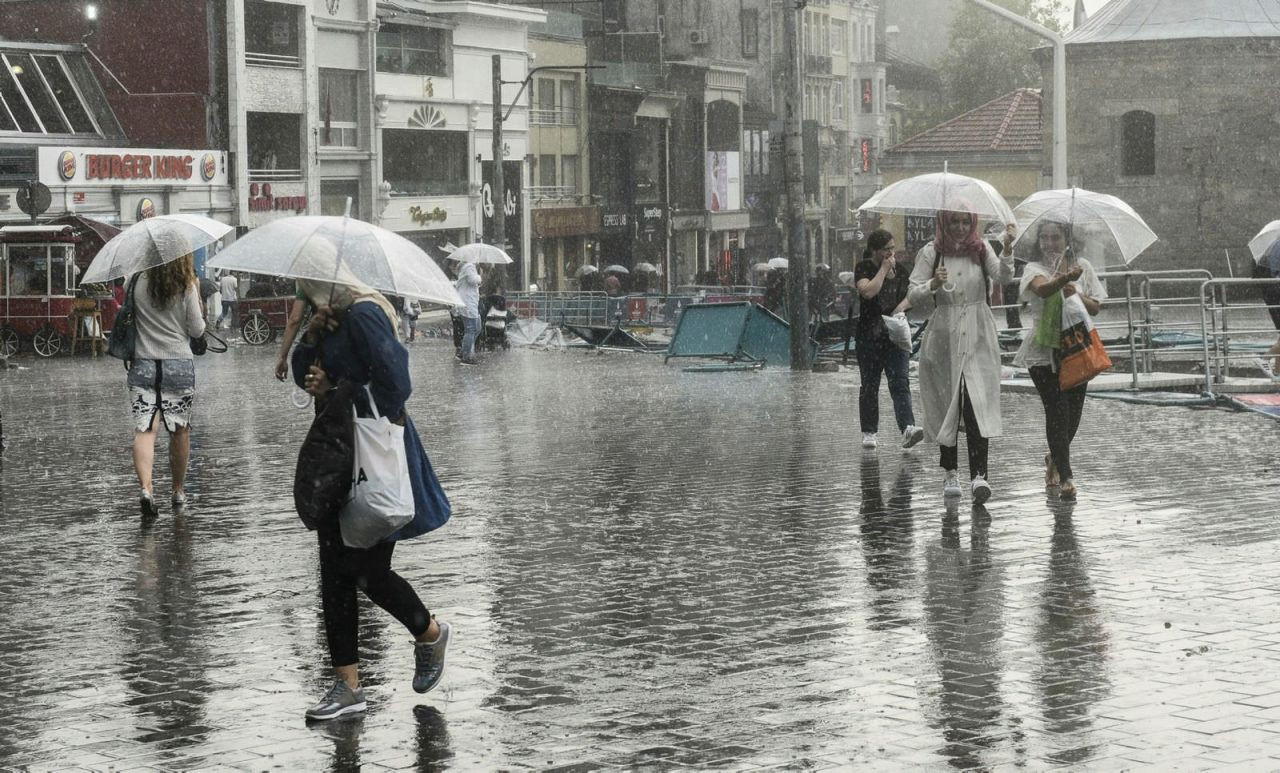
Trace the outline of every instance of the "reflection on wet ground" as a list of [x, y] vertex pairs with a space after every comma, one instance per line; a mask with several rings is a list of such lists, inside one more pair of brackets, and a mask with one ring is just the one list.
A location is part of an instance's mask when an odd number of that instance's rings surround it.
[[[447, 348], [424, 344], [411, 352], [417, 390], [409, 405], [457, 512], [445, 530], [397, 548], [395, 564], [455, 632], [446, 678], [424, 697], [411, 691], [412, 647], [396, 622], [367, 603], [362, 609], [361, 648], [370, 708], [367, 716], [307, 727], [301, 712], [328, 684], [313, 541], [294, 516], [289, 484], [309, 415], [289, 406], [289, 390], [271, 379], [272, 353], [246, 348], [202, 360], [189, 507], [142, 525], [136, 513], [121, 370], [115, 361], [62, 358], [0, 375], [9, 447], [0, 476], [0, 681], [8, 727], [0, 737], [0, 766], [32, 768], [433, 769], [766, 766], [972, 769], [1280, 767], [1280, 631], [1270, 601], [1280, 577], [1275, 476], [1280, 428], [1263, 418], [1089, 402], [1077, 447], [1080, 503], [1064, 506], [1039, 487], [1043, 443], [1035, 396], [1005, 396], [1006, 437], [993, 443], [994, 498], [984, 510], [944, 504], [933, 452], [858, 448], [854, 374], [690, 373], [643, 355], [509, 352], [474, 368], [456, 367]], [[156, 498], [168, 501], [163, 472]]]

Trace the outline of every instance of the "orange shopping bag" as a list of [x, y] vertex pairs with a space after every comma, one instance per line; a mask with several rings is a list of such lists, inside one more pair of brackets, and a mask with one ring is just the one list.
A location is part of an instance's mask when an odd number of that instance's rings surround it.
[[1062, 325], [1061, 346], [1057, 353], [1059, 357], [1059, 383], [1062, 390], [1070, 389], [1086, 382], [1112, 367], [1112, 362], [1105, 350], [1089, 315], [1078, 295], [1073, 295], [1064, 299], [1062, 313]]

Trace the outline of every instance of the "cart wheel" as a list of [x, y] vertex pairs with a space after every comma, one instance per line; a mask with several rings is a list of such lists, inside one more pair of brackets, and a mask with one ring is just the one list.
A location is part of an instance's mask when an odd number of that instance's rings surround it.
[[47, 326], [38, 330], [33, 338], [33, 345], [37, 354], [44, 357], [50, 357], [58, 353], [63, 347], [63, 338], [57, 331]]
[[258, 314], [251, 314], [242, 325], [242, 333], [244, 340], [255, 346], [267, 344], [272, 339], [272, 330], [268, 321], [264, 315]]
[[0, 357], [8, 358], [14, 356], [18, 352], [20, 341], [18, 334], [11, 326], [0, 327]]

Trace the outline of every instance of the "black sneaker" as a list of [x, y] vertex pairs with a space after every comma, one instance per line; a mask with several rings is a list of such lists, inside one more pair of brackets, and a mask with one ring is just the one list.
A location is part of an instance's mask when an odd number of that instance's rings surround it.
[[320, 701], [306, 710], [306, 719], [311, 720], [328, 720], [349, 714], [364, 712], [367, 706], [362, 685], [353, 691], [342, 679], [337, 679], [334, 684]]
[[444, 673], [446, 653], [452, 629], [448, 623], [436, 620], [440, 633], [434, 642], [415, 642], [415, 671], [412, 684], [414, 690], [419, 693], [426, 693], [438, 684]]

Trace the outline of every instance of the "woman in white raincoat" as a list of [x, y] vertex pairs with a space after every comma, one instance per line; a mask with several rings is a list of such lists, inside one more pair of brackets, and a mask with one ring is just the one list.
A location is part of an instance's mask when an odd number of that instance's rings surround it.
[[910, 279], [909, 299], [913, 310], [931, 312], [920, 349], [919, 383], [926, 436], [940, 445], [945, 497], [962, 494], [958, 476], [958, 431], [962, 418], [965, 427], [972, 498], [976, 505], [984, 502], [992, 495], [988, 479], [988, 439], [1001, 436], [999, 349], [995, 324], [988, 302], [991, 283], [1008, 283], [1013, 277], [1012, 255], [1000, 260], [978, 231], [978, 215], [963, 211], [939, 211], [934, 240], [918, 252]]

